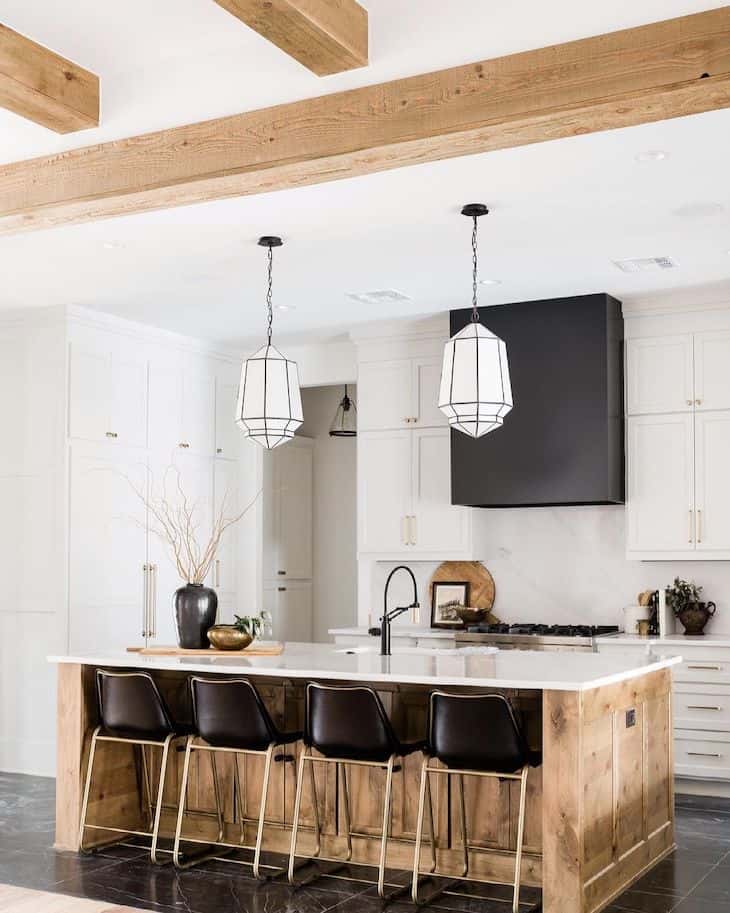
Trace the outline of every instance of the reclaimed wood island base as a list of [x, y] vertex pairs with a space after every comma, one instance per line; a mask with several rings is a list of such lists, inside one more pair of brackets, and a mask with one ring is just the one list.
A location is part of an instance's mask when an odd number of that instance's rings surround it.
[[[466, 693], [502, 691], [522, 714], [531, 747], [543, 750], [543, 764], [529, 772], [522, 883], [542, 886], [544, 913], [594, 913], [674, 848], [671, 695], [671, 660], [646, 660], [644, 665], [629, 657], [507, 651], [492, 656], [464, 651], [414, 651], [385, 658], [372, 653], [346, 654], [329, 645], [288, 645], [281, 657], [219, 658], [141, 657], [127, 654], [52, 658], [59, 663], [56, 849], [77, 851], [83, 784], [90, 737], [97, 720], [94, 678], [96, 669], [138, 668], [151, 672], [173, 713], [181, 720], [191, 719], [187, 681], [190, 674], [244, 676], [255, 683], [274, 718], [283, 729], [302, 728], [306, 681], [371, 685], [380, 693], [398, 734], [407, 740], [425, 736], [429, 694], [434, 688]], [[465, 784], [470, 864], [470, 879], [507, 883], [513, 880], [519, 783], [468, 777]], [[132, 748], [115, 743], [99, 743], [88, 821], [144, 829], [139, 786], [139, 760]], [[383, 793], [382, 772], [350, 765], [348, 771], [354, 862], [377, 864]], [[408, 758], [395, 778], [392, 835], [388, 850], [388, 867], [412, 869], [421, 754]], [[436, 775], [432, 780], [438, 871], [460, 877], [463, 857], [451, 778]], [[297, 765], [283, 760], [274, 766], [267, 807], [264, 849], [288, 854]], [[317, 764], [316, 769], [323, 857], [343, 857], [346, 847], [341, 784], [335, 764]], [[251, 842], [257, 816], [263, 759], [248, 756], [238, 759], [244, 804], [246, 844]], [[234, 794], [233, 756], [218, 756], [227, 842], [239, 842], [241, 831]], [[203, 752], [192, 760], [188, 806], [200, 810], [214, 809], [211, 764]], [[174, 752], [168, 765], [161, 835], [173, 836], [183, 754]], [[187, 815], [184, 834], [214, 841], [218, 829], [214, 817]], [[313, 851], [311, 799], [305, 787], [299, 854]], [[100, 844], [109, 840], [108, 832], [98, 831]]]

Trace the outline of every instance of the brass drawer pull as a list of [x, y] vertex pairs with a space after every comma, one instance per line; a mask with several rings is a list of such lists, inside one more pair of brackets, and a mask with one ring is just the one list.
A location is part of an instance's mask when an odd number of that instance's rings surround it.
[[687, 705], [687, 710], [695, 710], [716, 711], [718, 712], [722, 710], [722, 706], [715, 706], [693, 705]]
[[105, 437], [114, 439], [118, 438], [118, 433], [110, 431], [105, 432]]
[[687, 751], [686, 753], [688, 756], [703, 757], [719, 759], [723, 757], [721, 753], [715, 753], [699, 752]]
[[722, 667], [719, 665], [687, 665], [687, 670], [700, 671], [721, 671]]
[[180, 442], [179, 445], [180, 448], [186, 449], [190, 447], [189, 443], [185, 442]]

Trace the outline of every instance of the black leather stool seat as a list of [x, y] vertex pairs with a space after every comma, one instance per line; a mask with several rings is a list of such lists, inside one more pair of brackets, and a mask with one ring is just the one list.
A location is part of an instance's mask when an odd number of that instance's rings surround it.
[[96, 686], [100, 724], [99, 736], [121, 739], [162, 742], [170, 735], [181, 736], [190, 732], [190, 726], [174, 720], [153, 678], [147, 672], [133, 672], [127, 673], [109, 672], [99, 669], [96, 674]]
[[403, 757], [425, 748], [425, 740], [403, 742], [397, 737], [380, 699], [374, 690], [363, 686], [347, 687], [333, 687], [310, 683], [307, 687], [307, 708], [305, 714], [305, 729], [303, 737], [305, 745], [314, 748], [326, 757], [372, 762], [387, 762], [392, 755]]
[[488, 771], [511, 774], [526, 766], [538, 767], [542, 761], [541, 752], [530, 749], [510, 702], [502, 694], [478, 695], [455, 695], [436, 692], [431, 695], [431, 707], [428, 744], [428, 753], [450, 768], [477, 771]]
[[252, 751], [265, 751], [271, 744], [280, 745], [295, 743], [302, 737], [301, 731], [283, 731], [276, 726], [255, 687], [246, 679], [206, 679], [195, 677], [190, 680], [195, 733], [211, 746]]

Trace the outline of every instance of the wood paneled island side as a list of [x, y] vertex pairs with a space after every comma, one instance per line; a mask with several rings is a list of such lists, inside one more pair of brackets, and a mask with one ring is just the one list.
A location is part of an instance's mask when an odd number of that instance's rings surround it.
[[[190, 673], [250, 677], [279, 725], [290, 730], [302, 725], [306, 681], [369, 684], [379, 692], [401, 738], [413, 739], [425, 736], [429, 693], [436, 688], [467, 693], [500, 691], [509, 697], [522, 717], [531, 747], [543, 749], [543, 764], [529, 772], [522, 883], [542, 886], [544, 913], [594, 913], [671, 850], [674, 845], [671, 696], [671, 666], [680, 660], [588, 654], [466, 650], [407, 650], [384, 658], [369, 650], [344, 651], [329, 644], [287, 644], [281, 657], [167, 657], [118, 653], [50, 658], [59, 664], [56, 849], [77, 851], [83, 777], [91, 732], [96, 724], [95, 669], [143, 669], [152, 673], [173, 713], [183, 720], [191, 718], [187, 682]], [[466, 786], [471, 879], [510, 883], [513, 876], [518, 786], [514, 783], [473, 778]], [[88, 820], [142, 826], [138, 763], [131, 748], [109, 742], [101, 746]], [[380, 772], [352, 767], [349, 771], [354, 862], [377, 863], [382, 796]], [[396, 778], [392, 835], [388, 853], [389, 868], [412, 868], [421, 755], [408, 758]], [[433, 783], [438, 867], [441, 872], [458, 876], [463, 865], [456, 808], [448, 777], [436, 777]], [[267, 808], [266, 850], [288, 852], [295, 788], [295, 763], [277, 762]], [[324, 857], [343, 855], [345, 847], [341, 786], [334, 765], [316, 765]], [[250, 757], [239, 760], [248, 840], [257, 815], [262, 760]], [[231, 758], [221, 759], [226, 840], [238, 841], [240, 834]], [[211, 773], [203, 756], [192, 770], [189, 802], [198, 809], [213, 809]], [[168, 772], [162, 834], [172, 835], [182, 755], [175, 755]], [[209, 816], [191, 816], [185, 833], [214, 840], [217, 825]], [[313, 848], [312, 810], [305, 790], [300, 853]]]

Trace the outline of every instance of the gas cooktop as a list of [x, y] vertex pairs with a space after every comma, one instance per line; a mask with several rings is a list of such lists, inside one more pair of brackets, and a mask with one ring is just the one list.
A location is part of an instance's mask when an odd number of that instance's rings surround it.
[[471, 625], [466, 628], [466, 633], [502, 634], [571, 637], [591, 637], [618, 633], [618, 626], [606, 625], [602, 626], [584, 625], [552, 625], [537, 623], [522, 623], [512, 624], [500, 623], [498, 624], [483, 624]]
[[535, 649], [540, 650], [565, 648], [575, 650], [593, 650], [594, 638], [618, 633], [618, 625], [579, 625], [575, 624], [553, 625], [539, 623], [495, 624], [484, 624], [470, 625], [456, 634], [457, 645], [467, 643], [487, 643], [507, 649]]

